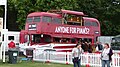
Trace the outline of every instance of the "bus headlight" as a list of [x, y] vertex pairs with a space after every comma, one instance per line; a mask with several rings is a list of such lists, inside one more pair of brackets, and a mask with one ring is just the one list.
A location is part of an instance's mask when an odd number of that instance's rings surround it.
[[99, 34], [99, 31], [95, 31], [95, 34]]

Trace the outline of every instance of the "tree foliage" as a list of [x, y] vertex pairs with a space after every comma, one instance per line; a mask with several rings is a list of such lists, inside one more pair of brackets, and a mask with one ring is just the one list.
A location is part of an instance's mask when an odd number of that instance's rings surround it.
[[[120, 14], [120, 0], [8, 0], [8, 7], [9, 11], [16, 12], [14, 15], [16, 15], [16, 17], [15, 21], [19, 24], [19, 28], [22, 29], [24, 29], [26, 17], [29, 13], [39, 11], [43, 11], [45, 12], [52, 9], [62, 9], [71, 10], [78, 11], [82, 11], [87, 15], [90, 17], [92, 17], [96, 18], [100, 21], [102, 33], [102, 35], [115, 35], [120, 34], [120, 18], [119, 20]], [[2, 11], [1, 7], [0, 10], [1, 11]], [[1, 13], [0, 11], [0, 15], [2, 15]]]

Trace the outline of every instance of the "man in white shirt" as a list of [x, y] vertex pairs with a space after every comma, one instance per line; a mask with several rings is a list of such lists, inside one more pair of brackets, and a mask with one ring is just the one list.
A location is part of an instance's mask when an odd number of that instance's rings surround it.
[[82, 45], [80, 44], [82, 43], [78, 44], [73, 48], [72, 53], [73, 61], [74, 67], [76, 67], [76, 65], [79, 67], [81, 66], [80, 61], [80, 54], [83, 53], [83, 49], [81, 47]]

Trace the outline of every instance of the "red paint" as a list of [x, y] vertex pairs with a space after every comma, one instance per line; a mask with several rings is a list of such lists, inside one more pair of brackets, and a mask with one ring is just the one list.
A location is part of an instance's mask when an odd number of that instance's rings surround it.
[[[84, 14], [83, 12], [74, 11], [66, 10], [62, 10], [60, 11], [63, 13], [59, 14], [44, 12], [35, 12], [31, 13], [26, 17], [28, 18], [32, 17], [32, 19], [37, 16], [38, 17], [40, 17], [40, 21], [38, 22], [32, 22], [34, 21], [30, 22], [26, 21], [25, 30], [22, 30], [20, 33], [20, 43], [25, 43], [27, 42], [25, 36], [25, 35], [29, 35], [30, 36], [29, 40], [30, 39], [29, 43], [31, 44], [29, 45], [34, 45], [36, 44], [41, 45], [45, 45], [44, 43], [48, 44], [44, 41], [47, 40], [44, 38], [47, 38], [51, 40], [51, 41], [47, 43], [55, 43], [55, 39], [53, 38], [59, 38], [63, 39], [64, 38], [68, 38], [69, 40], [70, 41], [65, 43], [70, 44], [71, 44], [70, 38], [71, 39], [73, 38], [77, 41], [74, 44], [78, 42], [77, 39], [83, 38], [87, 38], [92, 39], [92, 44], [93, 44], [95, 40], [94, 39], [99, 36], [100, 36], [100, 28], [100, 24], [98, 20], [94, 18], [84, 17], [83, 18]], [[83, 22], [81, 23], [83, 23], [82, 26], [78, 25], [80, 26], [76, 25], [69, 25], [62, 22], [60, 23], [53, 23], [52, 21], [50, 22], [45, 22], [44, 20], [44, 23], [42, 18], [45, 16], [53, 18], [50, 20], [53, 20], [55, 18], [59, 18], [57, 19], [64, 20], [61, 18], [65, 18], [61, 15], [63, 14], [68, 14], [80, 16]], [[43, 37], [39, 36], [40, 38], [40, 43], [37, 43], [33, 42], [32, 37], [33, 33], [35, 36], [36, 34], [39, 35], [43, 35]], [[86, 26], [83, 24], [87, 22], [84, 21], [87, 21], [98, 24], [98, 26]], [[56, 46], [53, 48], [58, 49], [72, 48], [75, 46]], [[72, 51], [70, 50], [58, 50], [61, 51]], [[97, 32], [95, 31], [99, 32], [99, 33], [96, 34], [95, 32]], [[30, 28], [34, 27], [33, 28], [33, 29]], [[58, 42], [59, 44], [59, 41]]]
[[9, 48], [16, 48], [15, 44], [12, 40], [8, 45]]

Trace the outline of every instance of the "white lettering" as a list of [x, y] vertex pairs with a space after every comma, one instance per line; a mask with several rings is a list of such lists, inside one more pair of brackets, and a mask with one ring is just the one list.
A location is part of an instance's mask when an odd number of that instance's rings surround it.
[[87, 35], [88, 33], [89, 35], [90, 29], [85, 27], [85, 31]]
[[86, 28], [82, 28], [70, 27], [62, 27], [60, 26], [55, 28], [55, 32], [60, 33], [68, 33], [81, 34], [89, 34], [90, 30], [91, 29], [84, 27]]
[[64, 33], [69, 33], [69, 27], [56, 27], [55, 32], [56, 32], [59, 33], [57, 32]]

